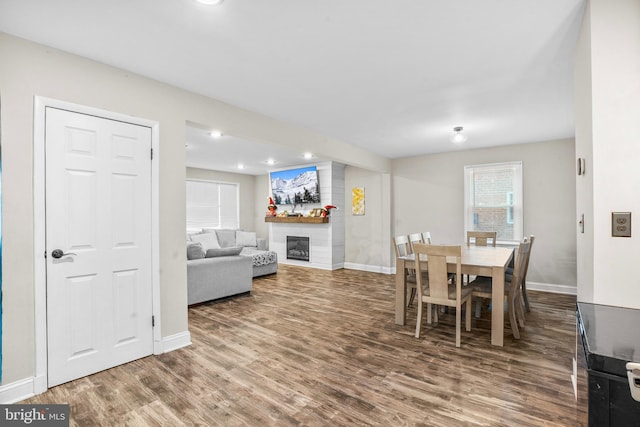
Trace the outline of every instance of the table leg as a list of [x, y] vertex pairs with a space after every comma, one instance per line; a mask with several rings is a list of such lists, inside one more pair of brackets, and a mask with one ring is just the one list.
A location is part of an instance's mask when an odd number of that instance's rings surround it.
[[503, 346], [504, 334], [504, 273], [505, 275], [504, 267], [494, 267], [492, 273], [492, 322], [491, 341], [492, 345]]
[[395, 311], [395, 323], [398, 325], [405, 325], [406, 319], [406, 307], [407, 303], [406, 296], [406, 283], [405, 264], [405, 260], [401, 259], [396, 259], [396, 291], [395, 304], [396, 302]]

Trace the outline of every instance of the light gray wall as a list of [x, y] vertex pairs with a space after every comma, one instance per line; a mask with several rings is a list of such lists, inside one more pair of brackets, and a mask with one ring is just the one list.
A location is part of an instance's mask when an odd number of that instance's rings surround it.
[[35, 371], [34, 278], [34, 218], [44, 212], [34, 212], [33, 195], [33, 138], [34, 96], [42, 96], [156, 121], [159, 125], [159, 196], [161, 325], [163, 337], [186, 333], [188, 326], [186, 289], [185, 218], [185, 134], [187, 121], [213, 128], [220, 128], [231, 134], [251, 140], [257, 140], [285, 147], [313, 147], [316, 155], [326, 158], [339, 154], [346, 161], [372, 168], [389, 169], [389, 160], [357, 148], [203, 96], [198, 95], [106, 65], [0, 33], [0, 91], [2, 110], [1, 132], [2, 136], [3, 178], [2, 204], [3, 208], [3, 385], [33, 378]]
[[330, 215], [330, 234], [331, 264], [333, 269], [343, 268], [345, 260], [345, 217], [347, 205], [341, 204], [345, 198], [345, 165], [337, 162], [331, 162], [330, 166], [331, 186], [330, 192], [331, 196], [328, 202], [324, 199], [320, 205], [333, 205], [337, 207]]
[[523, 165], [524, 211], [524, 235], [536, 234], [528, 276], [528, 281], [576, 288], [576, 245], [574, 141], [571, 139], [446, 153], [412, 158], [397, 159], [393, 161], [393, 234], [402, 234], [431, 231], [434, 243], [460, 243], [464, 241], [464, 166], [468, 165], [522, 160]]
[[267, 210], [269, 198], [271, 191], [269, 179], [269, 174], [255, 176], [254, 209], [254, 228], [258, 236], [263, 237], [269, 242], [269, 224], [264, 221]]
[[[390, 201], [390, 174], [382, 173], [351, 166], [347, 166], [345, 170], [345, 266], [349, 268], [391, 273], [391, 213], [392, 205]], [[353, 187], [364, 187], [365, 193], [365, 215], [355, 217], [351, 212], [351, 192]]]

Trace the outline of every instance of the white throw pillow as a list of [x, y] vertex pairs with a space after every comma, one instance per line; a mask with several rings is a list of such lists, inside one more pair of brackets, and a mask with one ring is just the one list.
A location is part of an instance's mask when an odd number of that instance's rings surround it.
[[238, 230], [236, 233], [236, 246], [257, 246], [256, 232], [247, 232]]
[[205, 252], [207, 252], [203, 249], [203, 245], [200, 243], [192, 242], [188, 242], [187, 247], [187, 260], [201, 259], [205, 257]]
[[201, 233], [203, 234], [192, 235], [190, 239], [194, 242], [201, 242], [205, 252], [210, 249], [215, 249], [220, 248], [216, 233]]

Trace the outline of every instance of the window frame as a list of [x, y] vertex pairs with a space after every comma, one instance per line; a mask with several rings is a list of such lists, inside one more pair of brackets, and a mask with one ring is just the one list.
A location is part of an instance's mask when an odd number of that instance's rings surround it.
[[[240, 183], [234, 182], [229, 182], [216, 180], [198, 179], [187, 178], [185, 185], [185, 200], [186, 204], [185, 219], [185, 224], [187, 232], [194, 231], [199, 231], [203, 228], [209, 228], [220, 229], [229, 228], [238, 229], [240, 220]], [[218, 223], [215, 225], [208, 225], [197, 228], [189, 227], [188, 206], [189, 204], [187, 200], [187, 187], [190, 182], [214, 185], [218, 187], [217, 192], [218, 197], [217, 206]], [[231, 226], [223, 226], [222, 221], [222, 202], [221, 204], [222, 191], [220, 191], [220, 186], [231, 186], [235, 187], [235, 225]]]
[[504, 224], [513, 225], [513, 239], [499, 239], [497, 244], [517, 244], [523, 239], [524, 217], [523, 168], [523, 161], [510, 161], [505, 162], [468, 165], [464, 166], [464, 242], [466, 238], [467, 231], [474, 230], [474, 198], [472, 193], [473, 189], [474, 172], [484, 169], [514, 169], [514, 176], [513, 191], [507, 193], [513, 193], [511, 203], [509, 205], [508, 194], [504, 204], [507, 208], [507, 217]]
[[515, 192], [511, 191], [506, 193], [507, 198], [506, 203], [507, 207], [506, 214], [506, 223], [509, 224], [514, 224], [514, 193]]

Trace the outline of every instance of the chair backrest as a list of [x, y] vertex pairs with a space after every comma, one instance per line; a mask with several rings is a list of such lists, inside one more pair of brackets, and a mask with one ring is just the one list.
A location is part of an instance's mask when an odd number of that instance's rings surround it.
[[[451, 246], [420, 244], [416, 243], [414, 247], [416, 271], [416, 276], [421, 282], [422, 272], [420, 264], [420, 254], [426, 255], [428, 267], [429, 285], [429, 296], [425, 298], [434, 303], [447, 304], [451, 301], [460, 301], [461, 297], [461, 246]], [[449, 274], [447, 270], [447, 257], [455, 257], [457, 266], [456, 269], [456, 299], [449, 299]], [[419, 301], [423, 301], [422, 286], [417, 286], [418, 290]]]
[[509, 303], [512, 303], [520, 289], [522, 281], [526, 273], [526, 269], [531, 247], [531, 241], [526, 240], [519, 244], [513, 273], [509, 288]]
[[528, 270], [530, 258], [531, 251], [533, 244], [535, 240], [535, 236], [533, 235], [529, 235], [531, 236], [525, 237], [525, 243], [527, 240], [530, 244], [529, 252], [528, 252], [527, 256], [523, 270], [522, 277], [522, 281], [525, 283]]
[[422, 233], [411, 233], [413, 234], [409, 234], [408, 238], [409, 238], [412, 248], [415, 243], [424, 243], [422, 236]]
[[396, 253], [396, 257], [410, 255], [412, 252], [411, 244], [407, 235], [399, 235], [394, 237], [394, 248]]
[[467, 231], [467, 246], [471, 246], [471, 240], [473, 237], [476, 246], [488, 246], [488, 240], [491, 239], [493, 248], [496, 246], [497, 238], [497, 232], [493, 231], [494, 232], [480, 231]]
[[428, 244], [432, 244], [431, 235], [431, 233], [429, 232], [423, 232], [422, 235], [422, 239], [423, 243]]

